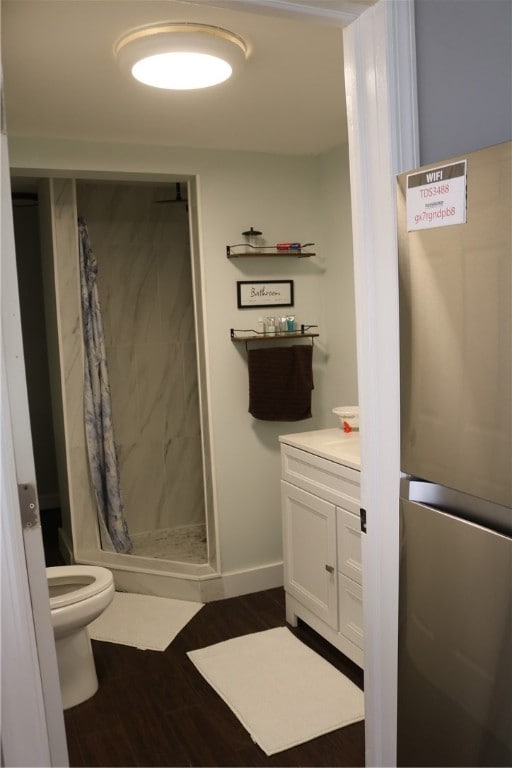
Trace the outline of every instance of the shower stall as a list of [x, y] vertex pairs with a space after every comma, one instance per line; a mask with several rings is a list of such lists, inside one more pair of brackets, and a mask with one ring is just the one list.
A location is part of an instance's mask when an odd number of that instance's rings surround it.
[[[42, 269], [53, 420], [62, 519], [61, 548], [67, 560], [111, 567], [117, 588], [186, 599], [203, 599], [218, 575], [210, 458], [200, 261], [198, 253], [194, 179], [140, 181], [131, 179], [70, 179], [52, 178], [39, 181], [38, 192]], [[97, 263], [97, 286], [102, 318], [112, 406], [112, 416], [125, 518], [133, 547], [128, 555], [102, 549], [94, 493], [90, 482], [83, 414], [84, 343], [82, 326], [78, 248], [78, 216], [86, 220], [91, 247]]]

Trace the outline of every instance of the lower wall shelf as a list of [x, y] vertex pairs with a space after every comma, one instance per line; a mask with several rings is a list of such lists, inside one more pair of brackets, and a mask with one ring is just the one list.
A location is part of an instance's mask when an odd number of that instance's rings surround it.
[[251, 329], [230, 329], [230, 334], [232, 342], [263, 341], [271, 341], [287, 339], [304, 338], [314, 338], [319, 336], [319, 333], [309, 331], [309, 329], [318, 327], [313, 325], [301, 325], [300, 330], [288, 331], [276, 333], [260, 333]]

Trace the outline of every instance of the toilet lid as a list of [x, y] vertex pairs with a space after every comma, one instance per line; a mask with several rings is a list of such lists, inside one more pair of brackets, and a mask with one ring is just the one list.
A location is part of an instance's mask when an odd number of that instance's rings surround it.
[[65, 607], [91, 597], [109, 588], [113, 583], [113, 577], [111, 571], [103, 567], [74, 565], [68, 566], [47, 567], [46, 571], [50, 595], [50, 609]]

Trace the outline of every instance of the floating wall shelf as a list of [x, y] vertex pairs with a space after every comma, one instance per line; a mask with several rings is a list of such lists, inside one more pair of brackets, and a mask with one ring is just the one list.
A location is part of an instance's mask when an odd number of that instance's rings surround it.
[[287, 339], [302, 338], [314, 338], [319, 336], [319, 333], [311, 332], [309, 328], [314, 328], [317, 326], [305, 325], [301, 325], [300, 330], [280, 332], [276, 333], [260, 333], [251, 329], [244, 330], [236, 329], [230, 329], [231, 340], [234, 342], [261, 341], [271, 341]]
[[234, 246], [227, 245], [226, 248], [226, 254], [228, 258], [245, 258], [250, 257], [254, 258], [269, 257], [289, 257], [302, 258], [314, 256], [317, 254], [315, 253], [302, 251], [298, 249], [295, 249], [287, 251], [282, 250], [270, 251], [262, 251], [234, 252], [230, 251]]

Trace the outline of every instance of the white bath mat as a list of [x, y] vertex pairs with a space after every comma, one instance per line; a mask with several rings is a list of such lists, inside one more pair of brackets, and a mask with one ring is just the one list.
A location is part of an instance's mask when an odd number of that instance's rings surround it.
[[101, 616], [89, 625], [89, 634], [92, 639], [133, 646], [145, 650], [164, 651], [181, 630], [204, 605], [200, 603], [130, 593], [116, 592], [112, 602]]
[[301, 642], [285, 626], [240, 637], [192, 652], [187, 654], [200, 672], [236, 715], [255, 741], [267, 755], [271, 755], [347, 725], [364, 719], [364, 696], [361, 690], [333, 666]]

